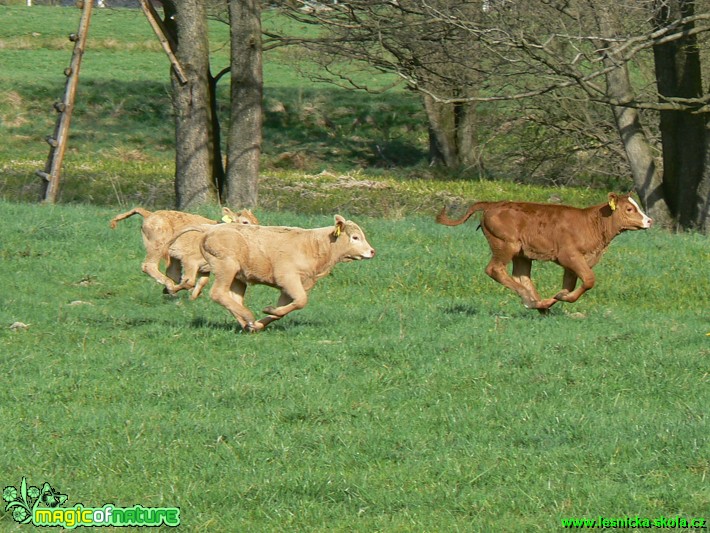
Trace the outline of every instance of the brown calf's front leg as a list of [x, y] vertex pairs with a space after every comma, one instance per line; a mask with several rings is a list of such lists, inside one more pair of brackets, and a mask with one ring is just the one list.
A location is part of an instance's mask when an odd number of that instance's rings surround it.
[[541, 300], [531, 279], [532, 260], [521, 256], [517, 256], [513, 258], [513, 263], [512, 276], [514, 280], [522, 285], [536, 302]]
[[[561, 258], [557, 261], [565, 270], [563, 278], [563, 290], [554, 296], [555, 300], [571, 303], [575, 302], [587, 291], [594, 287], [595, 281], [595, 276], [583, 256], [573, 256], [568, 258]], [[575, 288], [577, 283], [578, 277], [582, 282], [579, 287]]]

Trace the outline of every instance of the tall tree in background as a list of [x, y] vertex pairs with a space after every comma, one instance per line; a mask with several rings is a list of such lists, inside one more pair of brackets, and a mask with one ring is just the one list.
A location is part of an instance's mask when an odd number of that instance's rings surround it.
[[259, 164], [261, 152], [262, 128], [262, 99], [263, 85], [261, 31], [261, 0], [228, 0], [230, 26], [231, 56], [231, 90], [230, 117], [227, 152], [227, 176], [223, 198], [230, 206], [253, 207], [257, 205]]
[[[608, 0], [531, 0], [527, 2], [444, 0], [378, 2], [374, 0], [350, 0], [310, 14], [293, 15], [305, 22], [310, 20], [326, 29], [306, 44], [326, 57], [322, 68], [342, 80], [342, 65], [349, 65], [353, 60], [365, 62], [376, 70], [397, 74], [409, 87], [423, 93], [426, 107], [472, 105], [483, 101], [501, 108], [518, 102], [520, 115], [509, 123], [518, 129], [541, 124], [542, 140], [557, 132], [571, 137], [555, 145], [569, 153], [580, 150], [579, 141], [595, 143], [611, 152], [613, 143], [621, 147], [635, 187], [652, 217], [680, 228], [710, 232], [710, 135], [708, 129], [710, 94], [703, 90], [700, 35], [710, 33], [710, 14], [707, 3], [688, 0], [642, 0], [631, 3]], [[616, 125], [617, 139], [584, 137], [598, 126], [599, 114], [585, 111], [606, 108], [607, 121]], [[441, 119], [442, 138], [452, 134], [452, 125]], [[397, 36], [411, 36], [407, 46]], [[575, 123], [576, 137], [570, 136]]]
[[210, 88], [209, 44], [208, 40], [206, 7], [204, 0], [164, 0], [164, 23], [172, 42], [173, 51], [187, 78], [186, 83], [182, 84], [173, 70], [171, 75], [176, 137], [176, 172], [175, 181], [176, 203], [178, 209], [189, 209], [215, 200], [217, 191], [214, 182], [215, 152], [214, 148], [213, 93]]
[[681, 109], [667, 108], [662, 104], [660, 112], [660, 127], [663, 150], [663, 192], [671, 213], [677, 220], [679, 226], [685, 228], [696, 227], [710, 233], [710, 111], [708, 107], [709, 94], [704, 99], [700, 54], [695, 21], [695, 1], [683, 0], [657, 0], [654, 5], [653, 30], [662, 32], [670, 26], [678, 38], [656, 42], [653, 47], [656, 79], [660, 103], [684, 101], [685, 105]]
[[596, 40], [597, 50], [606, 71], [606, 96], [609, 100], [619, 136], [627, 157], [637, 193], [657, 224], [667, 226], [671, 224], [671, 216], [663, 192], [663, 177], [662, 166], [658, 164], [654, 156], [652, 143], [645, 130], [639, 109], [622, 104], [635, 101], [636, 96], [630, 77], [628, 63], [616, 59], [625, 43], [622, 13], [616, 10], [593, 10], [599, 34], [604, 37]]
[[[482, 78], [477, 62], [481, 56], [476, 39], [472, 40], [466, 31], [432, 17], [425, 7], [430, 4], [435, 6], [460, 5], [471, 18], [482, 11], [482, 1], [432, 0], [425, 2], [406, 0], [387, 2], [380, 0], [352, 0], [347, 2], [334, 3], [311, 10], [304, 10], [301, 4], [284, 1], [282, 7], [286, 14], [302, 23], [317, 27], [318, 33], [312, 38], [299, 39], [299, 43], [313, 52], [310, 58], [322, 69], [312, 77], [348, 84], [353, 88], [364, 89], [359, 76], [348, 71], [354, 62], [369, 64], [380, 72], [394, 72], [404, 77], [409, 85], [421, 92], [422, 102], [428, 121], [430, 163], [454, 169], [481, 166], [477, 134], [477, 104], [472, 97], [479, 95]], [[432, 98], [433, 94], [443, 98]]]

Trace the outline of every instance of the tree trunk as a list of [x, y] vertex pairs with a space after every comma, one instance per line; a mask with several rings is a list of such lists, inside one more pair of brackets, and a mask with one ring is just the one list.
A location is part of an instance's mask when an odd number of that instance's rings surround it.
[[706, 121], [705, 134], [705, 158], [702, 178], [697, 190], [697, 229], [706, 235], [710, 235], [710, 122]]
[[186, 210], [215, 200], [216, 192], [213, 180], [214, 168], [214, 148], [212, 106], [209, 76], [209, 49], [205, 3], [201, 0], [164, 1], [166, 27], [172, 34], [176, 44], [175, 55], [182, 67], [188, 81], [183, 85], [172, 71], [173, 102], [176, 125], [176, 165], [175, 188], [177, 209]]
[[479, 173], [483, 173], [482, 157], [478, 151], [477, 128], [477, 120], [478, 116], [476, 103], [466, 103], [456, 104], [454, 108], [454, 112], [456, 128], [456, 140], [458, 151], [460, 164], [467, 169], [473, 168], [477, 168]]
[[476, 151], [476, 103], [446, 104], [437, 102], [428, 95], [424, 95], [423, 99], [429, 125], [429, 158], [432, 165], [443, 165], [451, 169], [477, 167], [481, 166]]
[[429, 126], [429, 159], [431, 165], [443, 165], [448, 168], [457, 168], [459, 164], [455, 142], [453, 113], [444, 105], [437, 102], [431, 97], [425, 94], [423, 100]]
[[[623, 105], [612, 105], [611, 107], [617, 129], [631, 169], [635, 189], [643, 206], [658, 226], [669, 227], [672, 223], [671, 216], [664, 198], [663, 179], [652, 153], [651, 145], [642, 126], [638, 109], [623, 106], [624, 103], [631, 103], [634, 99], [634, 92], [629, 77], [627, 64], [618, 62], [615, 58], [614, 45], [609, 46], [609, 42], [620, 42], [616, 39], [612, 41], [599, 40], [598, 46], [605, 68], [615, 67], [606, 74], [606, 90], [608, 99]], [[621, 35], [623, 26], [611, 10], [605, 9], [595, 13], [601, 34], [609, 38], [616, 38]]]
[[228, 135], [226, 190], [224, 200], [233, 208], [256, 207], [258, 199], [258, 181], [262, 134], [262, 101], [263, 85], [261, 31], [260, 17], [261, 13], [260, 0], [229, 0], [229, 10], [231, 33], [231, 117]]
[[[706, 154], [708, 129], [707, 114], [687, 111], [663, 110], [660, 114], [660, 126], [663, 151], [664, 176], [663, 181], [664, 195], [671, 213], [675, 218], [679, 227], [685, 229], [707, 227], [707, 191], [709, 187], [710, 173]], [[657, 87], [662, 100], [666, 97], [699, 98], [703, 95], [700, 59], [696, 35], [686, 35], [680, 39], [653, 46]], [[693, 2], [684, 0], [665, 0], [657, 3], [654, 23], [659, 28], [674, 20], [694, 14]], [[682, 29], [687, 31], [693, 28], [692, 22]]]

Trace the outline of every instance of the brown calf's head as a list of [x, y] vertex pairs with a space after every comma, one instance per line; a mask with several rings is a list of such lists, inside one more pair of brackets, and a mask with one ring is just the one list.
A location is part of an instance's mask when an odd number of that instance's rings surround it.
[[622, 195], [618, 195], [614, 193], [609, 193], [609, 200], [608, 205], [612, 212], [612, 218], [620, 231], [646, 229], [651, 227], [653, 220], [644, 213], [636, 201], [628, 194]]
[[375, 251], [368, 242], [362, 230], [358, 225], [351, 221], [345, 220], [341, 215], [335, 215], [335, 224], [332, 236], [334, 242], [341, 246], [345, 247], [343, 254], [345, 261], [365, 259], [372, 259], [375, 255]]

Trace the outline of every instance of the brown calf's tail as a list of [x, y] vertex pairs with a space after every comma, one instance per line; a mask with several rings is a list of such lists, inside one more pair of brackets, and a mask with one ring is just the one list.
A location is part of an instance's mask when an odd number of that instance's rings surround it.
[[153, 213], [151, 212], [139, 207], [136, 207], [131, 210], [127, 212], [118, 215], [111, 220], [110, 225], [111, 228], [114, 229], [119, 221], [123, 220], [136, 214], [140, 214], [144, 218], [148, 217]]
[[477, 202], [470, 206], [468, 210], [464, 216], [459, 219], [455, 220], [449, 218], [446, 214], [446, 207], [443, 208], [441, 212], [437, 215], [436, 220], [437, 223], [449, 226], [454, 226], [459, 225], [465, 222], [475, 213], [484, 209], [485, 205], [483, 202]]

